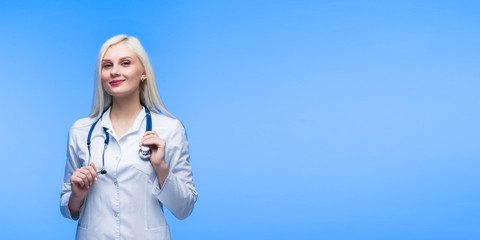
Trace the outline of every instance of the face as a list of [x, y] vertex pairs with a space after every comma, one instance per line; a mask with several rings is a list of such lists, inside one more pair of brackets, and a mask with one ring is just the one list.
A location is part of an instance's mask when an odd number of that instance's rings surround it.
[[131, 51], [123, 42], [109, 47], [104, 56], [102, 63], [101, 77], [104, 90], [112, 97], [128, 97], [134, 95], [139, 96], [139, 87], [142, 80], [146, 78], [143, 66], [140, 60], [133, 51]]

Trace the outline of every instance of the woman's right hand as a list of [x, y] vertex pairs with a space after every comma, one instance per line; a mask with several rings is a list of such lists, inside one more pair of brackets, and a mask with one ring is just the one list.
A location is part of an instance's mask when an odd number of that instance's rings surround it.
[[97, 179], [97, 170], [93, 162], [88, 166], [79, 168], [73, 173], [70, 179], [71, 183], [72, 190], [72, 194], [70, 197], [68, 205], [71, 214], [74, 218], [79, 215], [79, 211], [83, 203], [85, 198], [88, 193], [92, 188], [94, 183]]
[[72, 175], [70, 179], [73, 195], [70, 197], [74, 197], [76, 201], [81, 200], [83, 203], [83, 200], [91, 189], [93, 185], [97, 179], [97, 170], [93, 162], [89, 166], [78, 168]]

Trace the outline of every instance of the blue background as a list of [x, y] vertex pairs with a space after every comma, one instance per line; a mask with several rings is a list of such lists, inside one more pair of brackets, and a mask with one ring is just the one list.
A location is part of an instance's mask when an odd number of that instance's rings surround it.
[[2, 94], [0, 94], [1, 158], [0, 239], [73, 239], [77, 222], [62, 218], [59, 209], [59, 199], [65, 166], [67, 133], [74, 121], [88, 115], [92, 103], [94, 67], [98, 51], [105, 40], [120, 33], [138, 37], [149, 54], [166, 107], [184, 123], [188, 132], [194, 177], [199, 196], [192, 215], [182, 222], [167, 214], [173, 239], [480, 239], [480, 128], [480, 81], [480, 3], [475, 1], [257, 1], [20, 1], [7, 0], [0, 3], [0, 76]]

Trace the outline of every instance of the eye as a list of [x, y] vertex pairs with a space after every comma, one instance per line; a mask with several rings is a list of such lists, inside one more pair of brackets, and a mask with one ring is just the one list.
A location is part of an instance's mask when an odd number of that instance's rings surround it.
[[121, 65], [125, 66], [129, 66], [130, 65], [130, 61], [125, 61], [121, 63], [123, 64]]
[[103, 66], [103, 68], [108, 68], [112, 66], [112, 64], [110, 63], [105, 63]]

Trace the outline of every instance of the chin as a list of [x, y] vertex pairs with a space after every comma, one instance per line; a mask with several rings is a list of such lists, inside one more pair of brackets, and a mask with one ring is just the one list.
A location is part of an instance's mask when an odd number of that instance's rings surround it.
[[120, 98], [126, 97], [137, 94], [137, 92], [135, 91], [129, 91], [117, 89], [114, 90], [110, 89], [109, 90], [105, 90], [109, 96], [116, 98], [117, 97], [122, 97]]

